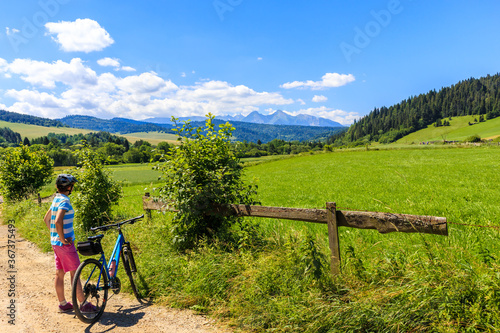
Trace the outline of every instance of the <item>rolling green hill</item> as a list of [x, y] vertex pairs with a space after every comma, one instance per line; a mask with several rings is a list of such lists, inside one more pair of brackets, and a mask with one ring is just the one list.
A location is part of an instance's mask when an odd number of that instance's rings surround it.
[[156, 145], [161, 142], [165, 141], [171, 144], [176, 144], [178, 143], [177, 139], [177, 135], [169, 133], [151, 132], [137, 132], [133, 133], [129, 133], [124, 135], [119, 135], [128, 139], [132, 144], [136, 141], [142, 140], [147, 141], [153, 145]]
[[32, 139], [47, 135], [48, 133], [65, 134], [72, 135], [76, 134], [81, 133], [85, 134], [91, 132], [90, 130], [81, 129], [65, 127], [48, 127], [28, 124], [20, 123], [15, 123], [0, 121], [0, 127], [7, 127], [15, 132], [20, 133], [23, 138], [26, 137], [31, 140]]
[[[84, 134], [96, 131], [84, 129], [65, 127], [48, 127], [28, 124], [0, 121], [0, 128], [6, 127], [20, 134], [22, 138], [26, 137], [30, 140], [48, 135], [49, 133], [64, 134], [72, 135], [81, 133]], [[124, 135], [119, 135], [128, 139], [132, 143], [139, 140], [147, 141], [156, 146], [159, 142], [166, 141], [170, 143], [176, 143], [176, 136], [172, 134], [155, 132], [138, 132]]]
[[500, 117], [499, 117], [469, 126], [469, 123], [473, 123], [479, 116], [463, 116], [461, 117], [455, 117], [449, 120], [451, 126], [446, 126], [434, 127], [433, 125], [429, 125], [425, 128], [409, 134], [395, 142], [398, 144], [405, 144], [417, 143], [425, 141], [441, 141], [445, 140], [450, 141], [462, 141], [471, 136], [477, 134], [483, 139], [493, 139], [500, 136]]
[[[432, 90], [425, 94], [410, 97], [392, 106], [376, 108], [367, 115], [354, 122], [344, 135], [333, 135], [328, 140], [329, 145], [334, 142], [338, 145], [356, 142], [372, 142], [389, 143], [394, 142], [409, 134], [427, 128], [435, 122], [451, 117], [475, 116], [479, 118], [480, 114], [487, 119], [492, 119], [500, 116], [500, 73], [476, 79], [472, 78], [461, 81], [449, 87], [443, 87], [438, 91]], [[474, 130], [470, 130], [471, 135], [476, 134]]]

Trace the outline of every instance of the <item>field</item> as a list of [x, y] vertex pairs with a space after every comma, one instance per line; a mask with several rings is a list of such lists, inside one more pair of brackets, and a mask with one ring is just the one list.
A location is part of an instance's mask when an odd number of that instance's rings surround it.
[[471, 136], [477, 134], [483, 139], [492, 139], [500, 136], [500, 117], [495, 118], [487, 121], [470, 126], [469, 123], [474, 123], [474, 119], [478, 119], [480, 116], [465, 116], [461, 117], [455, 117], [449, 120], [450, 126], [435, 127], [431, 124], [426, 128], [410, 134], [400, 139], [395, 143], [400, 144], [416, 144], [427, 141], [462, 141]]
[[[221, 244], [207, 245], [196, 251], [180, 254], [169, 248], [171, 214], [153, 213], [153, 219], [127, 228], [129, 239], [137, 246], [136, 257], [142, 273], [141, 290], [161, 302], [174, 306], [190, 308], [216, 317], [238, 330], [264, 332], [469, 332], [494, 331], [500, 328], [499, 229], [461, 226], [460, 224], [500, 227], [499, 185], [500, 147], [483, 147], [434, 149], [347, 151], [296, 157], [253, 165], [246, 168], [246, 179], [259, 185], [259, 199], [262, 205], [309, 208], [324, 208], [326, 202], [335, 201], [339, 210], [364, 210], [448, 217], [449, 236], [398, 233], [380, 234], [376, 231], [340, 228], [342, 274], [334, 279], [329, 272], [327, 228], [323, 225], [272, 219], [246, 219], [252, 223], [240, 232], [242, 236], [237, 250], [229, 251]], [[138, 182], [124, 188], [124, 196], [114, 211], [118, 219], [142, 214], [141, 197], [146, 190], [152, 193], [156, 176], [153, 172], [146, 174], [148, 166], [109, 167], [116, 177]], [[36, 239], [42, 234], [34, 222], [47, 207], [25, 214], [23, 207], [6, 207], [7, 215], [26, 222], [16, 223], [22, 232]], [[45, 248], [43, 236], [38, 242]]]
[[156, 145], [161, 142], [165, 141], [171, 144], [178, 144], [177, 137], [175, 134], [164, 133], [154, 132], [134, 132], [136, 133], [131, 133], [120, 135], [125, 137], [132, 143], [139, 140], [149, 141], [152, 145]]
[[[13, 123], [2, 121], [0, 121], [0, 128], [7, 127], [16, 132], [20, 133], [22, 138], [26, 137], [30, 140], [44, 136], [50, 133], [73, 135], [81, 133], [84, 134], [97, 131], [65, 127], [48, 127], [18, 123]], [[149, 141], [153, 145], [157, 145], [159, 142], [166, 141], [170, 143], [177, 143], [177, 136], [173, 134], [154, 132], [147, 133], [145, 132], [136, 132], [138, 133], [122, 134], [116, 134], [116, 135], [125, 137], [132, 143], [139, 140]]]
[[20, 133], [22, 138], [26, 137], [31, 140], [31, 139], [38, 138], [42, 136], [45, 136], [50, 133], [63, 134], [73, 135], [81, 133], [85, 134], [91, 132], [90, 130], [78, 129], [74, 128], [56, 127], [47, 127], [27, 124], [17, 123], [13, 123], [2, 121], [0, 121], [0, 127], [9, 127], [12, 131]]

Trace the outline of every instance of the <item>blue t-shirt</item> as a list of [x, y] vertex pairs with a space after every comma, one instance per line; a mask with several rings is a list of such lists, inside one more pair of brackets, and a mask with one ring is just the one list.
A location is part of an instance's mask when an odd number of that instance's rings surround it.
[[52, 245], [63, 246], [63, 244], [60, 240], [56, 229], [55, 222], [58, 210], [62, 210], [66, 211], [63, 220], [64, 238], [74, 240], [75, 236], [73, 226], [74, 211], [70, 203], [69, 197], [63, 194], [58, 193], [54, 199], [51, 206], [51, 216], [50, 231], [51, 243]]

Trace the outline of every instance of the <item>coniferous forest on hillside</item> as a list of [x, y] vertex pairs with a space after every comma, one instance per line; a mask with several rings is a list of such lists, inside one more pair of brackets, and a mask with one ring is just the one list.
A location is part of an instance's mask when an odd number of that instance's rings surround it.
[[500, 116], [500, 73], [478, 79], [472, 78], [460, 82], [450, 87], [445, 87], [438, 91], [432, 90], [427, 93], [412, 97], [392, 106], [376, 108], [351, 126], [346, 133], [339, 134], [329, 137], [328, 143], [344, 144], [348, 142], [365, 141], [363, 142], [376, 141], [383, 143], [389, 143], [395, 141], [408, 134], [414, 132], [434, 123], [441, 123], [445, 118], [470, 115], [483, 115], [486, 120]]

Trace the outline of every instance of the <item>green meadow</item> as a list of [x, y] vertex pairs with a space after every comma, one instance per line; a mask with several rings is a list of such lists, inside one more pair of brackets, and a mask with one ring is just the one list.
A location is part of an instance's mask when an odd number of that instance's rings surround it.
[[[7, 127], [16, 132], [20, 133], [22, 138], [26, 137], [31, 140], [32, 139], [48, 135], [50, 133], [73, 135], [81, 133], [85, 134], [96, 131], [75, 128], [63, 127], [48, 127], [19, 123], [15, 123], [0, 121], [0, 128]], [[122, 134], [114, 133], [115, 135], [126, 137], [132, 144], [136, 141], [142, 140], [150, 142], [153, 146], [163, 141], [176, 144], [177, 142], [177, 136], [173, 134], [154, 132], [137, 132], [135, 133]]]
[[446, 119], [450, 122], [450, 126], [445, 126], [435, 127], [431, 124], [426, 128], [410, 134], [396, 141], [397, 144], [417, 144], [426, 141], [462, 141], [473, 135], [478, 135], [483, 139], [493, 139], [500, 136], [500, 117], [488, 120], [484, 122], [469, 125], [469, 123], [474, 123], [474, 119], [478, 120], [479, 116], [470, 116], [454, 117], [450, 120]]
[[61, 127], [46, 127], [42, 126], [19, 123], [15, 123], [0, 121], [0, 128], [7, 127], [11, 129], [11, 130], [20, 134], [22, 138], [26, 137], [31, 140], [32, 139], [41, 137], [46, 135], [50, 133], [63, 134], [73, 135], [81, 133], [85, 134], [91, 132], [90, 130], [79, 129], [75, 128]]
[[161, 142], [167, 142], [171, 144], [178, 144], [177, 135], [169, 133], [151, 132], [135, 132], [131, 133], [120, 135], [122, 134], [116, 134], [126, 138], [132, 143], [136, 141], [142, 140], [150, 142], [152, 145], [156, 145]]
[[[307, 208], [324, 208], [326, 202], [336, 202], [338, 210], [362, 210], [440, 216], [449, 219], [449, 236], [398, 233], [380, 234], [376, 230], [339, 229], [342, 264], [342, 274], [334, 277], [330, 274], [327, 226], [287, 220], [252, 218], [241, 228], [234, 226], [239, 237], [238, 247], [229, 249], [219, 242], [203, 245], [195, 251], [181, 254], [170, 248], [170, 213], [153, 212], [151, 220], [142, 221], [124, 230], [134, 247], [140, 271], [139, 288], [156, 302], [208, 314], [236, 331], [267, 332], [490, 332], [500, 330], [500, 229], [466, 226], [460, 224], [500, 227], [500, 147], [486, 146], [466, 148], [338, 151], [331, 153], [294, 157], [257, 164], [254, 160], [246, 169], [246, 181], [259, 185], [258, 197], [262, 205]], [[124, 190], [124, 196], [114, 210], [117, 219], [142, 215], [142, 196], [146, 189], [154, 194], [157, 175], [147, 165], [127, 166], [109, 167], [116, 178], [131, 182]], [[45, 228], [39, 221], [47, 205], [38, 208], [28, 202], [4, 208], [5, 217], [14, 218], [22, 234], [36, 242], [44, 250], [49, 250]], [[78, 237], [82, 239], [86, 236], [78, 229]], [[105, 243], [108, 252], [113, 244]]]

